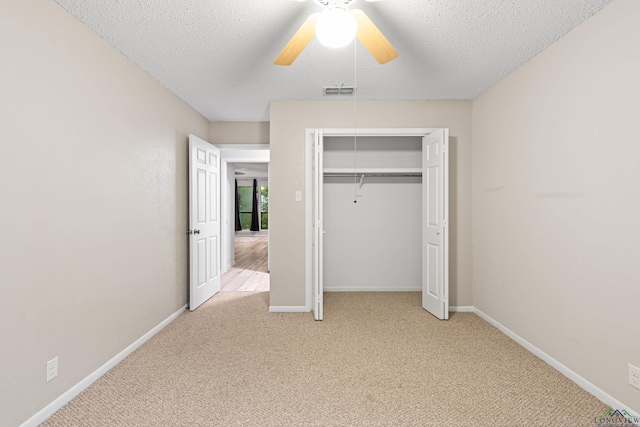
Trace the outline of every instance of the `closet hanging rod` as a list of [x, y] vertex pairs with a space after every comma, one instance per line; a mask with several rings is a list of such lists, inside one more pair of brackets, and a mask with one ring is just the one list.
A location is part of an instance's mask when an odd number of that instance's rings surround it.
[[323, 175], [326, 177], [349, 177], [349, 178], [365, 176], [366, 177], [421, 177], [422, 175], [421, 173], [411, 172], [406, 172], [404, 173], [400, 172], [395, 173], [371, 172], [349, 173], [341, 173], [325, 172]]

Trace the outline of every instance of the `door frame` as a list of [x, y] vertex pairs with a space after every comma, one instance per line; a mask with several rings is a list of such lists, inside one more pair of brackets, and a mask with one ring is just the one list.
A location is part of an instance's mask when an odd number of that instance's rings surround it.
[[[313, 239], [313, 170], [314, 136], [316, 131], [320, 130], [324, 137], [339, 137], [344, 136], [348, 137], [385, 136], [410, 136], [423, 137], [440, 130], [445, 129], [448, 137], [448, 128], [306, 128], [305, 133], [305, 250], [305, 311], [312, 311], [313, 305], [313, 249], [312, 245]], [[445, 242], [446, 247], [442, 255], [447, 258], [444, 265], [448, 265], [449, 231], [448, 218], [444, 220]], [[444, 271], [445, 294], [448, 301], [449, 292], [448, 271]]]
[[[222, 162], [221, 174], [222, 194], [222, 216], [221, 214], [222, 226], [226, 229], [222, 233], [222, 244], [221, 255], [224, 262], [222, 268], [222, 275], [231, 267], [226, 262], [229, 256], [229, 252], [233, 253], [234, 241], [234, 233], [229, 232], [232, 218], [229, 217], [229, 209], [232, 195], [227, 193], [229, 182], [227, 175], [228, 164], [241, 163], [270, 163], [270, 144], [219, 144], [215, 146], [220, 147], [220, 154]], [[270, 250], [270, 236], [268, 239], [268, 253]], [[268, 254], [268, 267], [270, 270], [270, 258]], [[270, 169], [268, 174], [270, 178]]]

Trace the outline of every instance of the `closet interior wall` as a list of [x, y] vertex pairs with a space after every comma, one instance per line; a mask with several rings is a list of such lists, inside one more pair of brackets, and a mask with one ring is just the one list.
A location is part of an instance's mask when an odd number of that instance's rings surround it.
[[[422, 167], [422, 141], [420, 137], [406, 136], [368, 136], [357, 138], [357, 150], [354, 150], [354, 137], [325, 137], [323, 146], [324, 172], [324, 285], [326, 291], [386, 291], [421, 290], [422, 276], [422, 179], [414, 173]], [[330, 172], [343, 171], [347, 175], [359, 170], [366, 170], [370, 172], [394, 170], [392, 174], [381, 176], [365, 175], [360, 186], [361, 174], [350, 176], [331, 176]], [[413, 173], [402, 174], [403, 168]]]

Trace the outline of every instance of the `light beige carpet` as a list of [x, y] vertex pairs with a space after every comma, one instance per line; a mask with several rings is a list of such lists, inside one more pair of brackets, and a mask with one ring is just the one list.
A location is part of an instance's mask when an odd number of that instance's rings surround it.
[[472, 313], [453, 313], [449, 321], [439, 321], [420, 308], [420, 293], [325, 293], [325, 321], [314, 322], [310, 313], [268, 313], [268, 293], [227, 292], [219, 294], [194, 312], [186, 312], [48, 420], [44, 426], [496, 426], [593, 426], [593, 419], [607, 410], [605, 405]]

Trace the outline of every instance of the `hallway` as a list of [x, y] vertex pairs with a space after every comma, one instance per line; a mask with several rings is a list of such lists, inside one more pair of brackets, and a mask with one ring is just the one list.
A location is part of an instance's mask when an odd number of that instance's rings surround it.
[[269, 291], [270, 279], [268, 269], [268, 236], [235, 236], [235, 264], [221, 277], [221, 291]]

